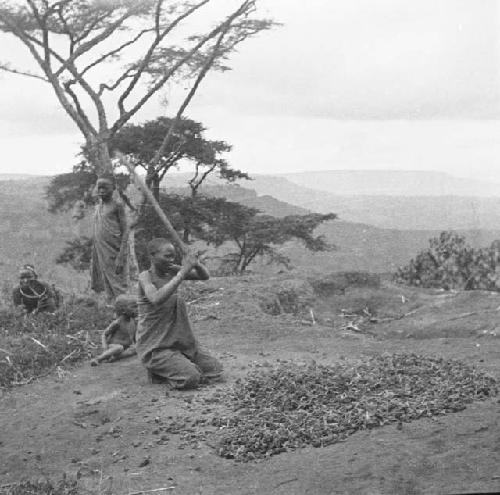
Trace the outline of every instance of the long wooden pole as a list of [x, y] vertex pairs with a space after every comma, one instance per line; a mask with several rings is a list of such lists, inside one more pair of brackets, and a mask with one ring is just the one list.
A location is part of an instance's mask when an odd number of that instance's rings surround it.
[[120, 159], [122, 164], [126, 166], [137, 187], [139, 188], [149, 202], [153, 207], [165, 227], [170, 235], [173, 242], [181, 252], [184, 255], [188, 254], [189, 250], [173, 227], [171, 223], [151, 191], [140, 176], [136, 173], [135, 168], [125, 156], [121, 154], [117, 155]]

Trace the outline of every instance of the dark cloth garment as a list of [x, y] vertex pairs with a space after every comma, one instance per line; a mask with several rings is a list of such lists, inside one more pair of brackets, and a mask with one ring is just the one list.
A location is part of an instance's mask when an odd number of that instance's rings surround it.
[[[140, 282], [138, 296], [138, 310], [139, 314], [136, 338], [136, 347], [137, 353], [142, 362], [151, 373], [164, 378], [177, 388], [195, 387], [203, 376], [210, 376], [214, 377], [221, 374], [223, 368], [217, 360], [201, 349], [193, 334], [189, 320], [185, 302], [175, 293], [163, 303], [154, 305], [149, 301]], [[155, 287], [159, 289], [173, 278], [174, 274], [170, 274], [163, 278], [158, 277], [151, 271], [145, 272]], [[141, 274], [140, 279], [145, 275]]]
[[135, 319], [127, 320], [119, 318], [112, 323], [113, 327], [108, 337], [108, 344], [117, 344], [121, 345], [126, 349], [134, 344], [135, 339], [136, 327]]
[[18, 287], [13, 290], [12, 297], [15, 306], [23, 305], [29, 314], [30, 313], [36, 310], [40, 312], [46, 311], [51, 312], [55, 311], [56, 307], [58, 306], [57, 302], [59, 298], [56, 298], [55, 290], [47, 283], [37, 280], [32, 282], [32, 288], [28, 287], [24, 288]]
[[166, 349], [153, 351], [147, 367], [156, 378], [160, 378], [170, 384], [175, 388], [180, 389], [195, 388], [204, 378], [213, 379], [220, 377], [222, 370], [222, 366], [217, 359], [212, 356], [207, 352], [202, 350], [198, 347], [191, 359], [184, 355], [181, 351]]
[[122, 234], [116, 208], [119, 206], [114, 203], [107, 205], [101, 203], [96, 206], [94, 218], [93, 231], [93, 244], [90, 270], [91, 278], [91, 288], [96, 292], [101, 292], [105, 291], [109, 299], [114, 299], [119, 295], [127, 292], [127, 286], [126, 253], [121, 253], [124, 257], [124, 270], [119, 274], [116, 273], [116, 262], [121, 250], [122, 242]]

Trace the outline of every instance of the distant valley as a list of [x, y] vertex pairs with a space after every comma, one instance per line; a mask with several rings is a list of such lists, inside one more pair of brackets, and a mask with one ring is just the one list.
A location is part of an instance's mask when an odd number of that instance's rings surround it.
[[[454, 223], [473, 246], [486, 246], [500, 236], [500, 214], [500, 198], [448, 197], [347, 196], [341, 196], [300, 186], [282, 177], [258, 176], [254, 180], [241, 182], [241, 185], [228, 185], [212, 179], [203, 191], [208, 194], [225, 197], [279, 217], [316, 211], [323, 212], [332, 211], [339, 214], [339, 219], [323, 225], [317, 230], [338, 248], [331, 252], [311, 254], [297, 243], [287, 243], [281, 251], [292, 259], [292, 264], [300, 270], [316, 271], [363, 270], [392, 273], [397, 267], [405, 264], [428, 244], [428, 240]], [[0, 182], [0, 225], [4, 241], [0, 247], [0, 259], [3, 264], [4, 277], [11, 278], [21, 262], [33, 261], [56, 280], [60, 277], [67, 279], [67, 274], [53, 264], [53, 260], [68, 239], [74, 236], [69, 215], [52, 215], [47, 212], [44, 191], [49, 178], [43, 177], [15, 180], [10, 178]], [[187, 175], [172, 173], [165, 185], [176, 188], [186, 185]], [[474, 218], [487, 218], [491, 228], [474, 229]], [[407, 228], [382, 228], [377, 225], [403, 225]], [[469, 221], [460, 224], [461, 215]], [[408, 225], [417, 225], [422, 228], [408, 228]]]

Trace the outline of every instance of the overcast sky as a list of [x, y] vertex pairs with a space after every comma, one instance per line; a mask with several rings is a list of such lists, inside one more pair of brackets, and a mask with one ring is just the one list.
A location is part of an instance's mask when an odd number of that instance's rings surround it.
[[[210, 137], [229, 141], [234, 147], [229, 160], [235, 167], [255, 173], [337, 169], [375, 169], [440, 170], [463, 176], [500, 180], [500, 93], [499, 12], [497, 0], [323, 0], [261, 0], [262, 13], [282, 22], [283, 26], [249, 41], [232, 57], [230, 73], [209, 75], [186, 115], [206, 124]], [[1, 172], [54, 174], [71, 170], [81, 138], [44, 83], [0, 73], [0, 143], [2, 154]], [[1, 59], [22, 62], [27, 60], [21, 47], [4, 41]], [[154, 101], [138, 118], [143, 121], [163, 114], [166, 110]]]

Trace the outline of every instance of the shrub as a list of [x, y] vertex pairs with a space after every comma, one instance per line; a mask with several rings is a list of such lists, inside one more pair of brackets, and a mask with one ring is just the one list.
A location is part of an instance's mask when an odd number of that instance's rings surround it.
[[494, 241], [488, 248], [474, 248], [468, 245], [464, 237], [454, 233], [445, 231], [441, 233], [439, 237], [432, 238], [428, 249], [420, 253], [406, 266], [398, 269], [395, 278], [397, 282], [415, 286], [433, 288], [473, 290], [478, 289], [499, 291], [500, 287], [497, 283], [497, 269], [500, 269], [500, 241]]

